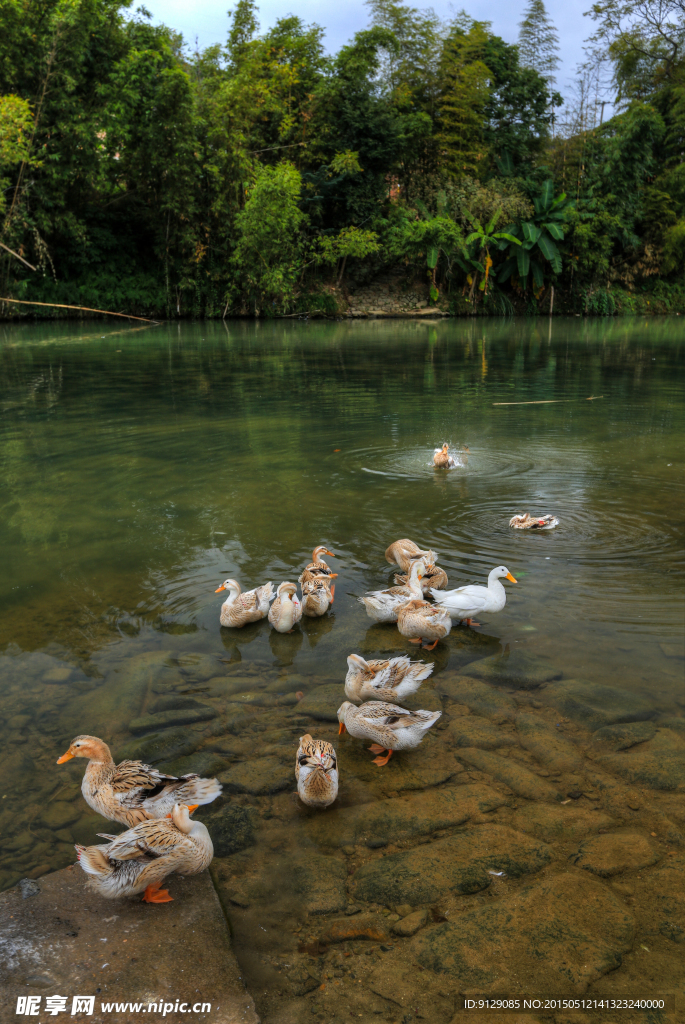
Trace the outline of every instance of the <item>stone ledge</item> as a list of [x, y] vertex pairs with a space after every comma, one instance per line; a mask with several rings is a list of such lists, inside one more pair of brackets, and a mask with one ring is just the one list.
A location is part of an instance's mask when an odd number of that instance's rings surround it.
[[[40, 1014], [29, 1018], [40, 1024], [63, 1017], [45, 1015], [45, 996], [68, 996], [65, 1020], [94, 1024], [128, 1024], [137, 1019], [146, 1023], [189, 1021], [216, 1024], [260, 1024], [252, 999], [245, 989], [231, 945], [229, 930], [209, 873], [189, 878], [170, 876], [168, 886], [174, 902], [148, 906], [138, 898], [106, 900], [89, 890], [82, 869], [75, 865], [42, 877], [23, 892], [37, 887], [38, 891], [24, 898], [18, 886], [0, 894], [0, 980], [3, 1008], [0, 1019], [14, 1021], [18, 996], [41, 996]], [[175, 1002], [211, 1003], [211, 1013], [162, 1013], [146, 1010], [149, 1003]], [[146, 1003], [145, 1017], [125, 1012], [101, 1012], [102, 1002]], [[95, 996], [95, 1013], [70, 1015], [73, 995]]]

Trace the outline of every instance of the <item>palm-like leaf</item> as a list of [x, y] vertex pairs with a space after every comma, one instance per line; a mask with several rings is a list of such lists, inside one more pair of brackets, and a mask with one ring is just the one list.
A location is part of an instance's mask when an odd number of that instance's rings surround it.
[[522, 278], [526, 278], [529, 272], [530, 264], [530, 256], [528, 250], [523, 246], [517, 250], [516, 257], [517, 266], [519, 274]]

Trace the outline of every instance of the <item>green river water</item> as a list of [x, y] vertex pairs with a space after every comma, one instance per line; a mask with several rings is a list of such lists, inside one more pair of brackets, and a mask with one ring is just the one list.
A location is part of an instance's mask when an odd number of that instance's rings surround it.
[[[685, 325], [680, 319], [619, 320], [533, 320], [210, 323], [120, 329], [107, 322], [0, 326], [0, 550], [0, 888], [74, 862], [73, 842], [93, 843], [105, 826], [79, 794], [84, 762], [54, 765], [78, 732], [105, 737], [116, 756], [138, 756], [167, 770], [217, 774], [225, 786], [221, 801], [199, 812], [216, 841], [213, 876], [228, 911], [244, 976], [265, 1024], [317, 1018], [451, 1021], [459, 992], [511, 993], [526, 985], [557, 993], [685, 992], [682, 952], [685, 935], [685, 717], [683, 592]], [[490, 569], [502, 563], [514, 574], [505, 609], [472, 629], [457, 625], [435, 650], [418, 655], [436, 668], [409, 706], [443, 710], [443, 717], [418, 751], [398, 755], [378, 770], [361, 742], [336, 735], [348, 653], [379, 657], [418, 652], [391, 626], [373, 625], [357, 596], [393, 582], [383, 550], [401, 536], [435, 549], [453, 587], [485, 580]], [[336, 599], [330, 612], [280, 636], [264, 621], [239, 631], [220, 628], [218, 584], [233, 576], [246, 588], [296, 579], [319, 542], [335, 551]], [[335, 808], [316, 816], [293, 797], [296, 742], [305, 731], [328, 738], [339, 748], [340, 796]], [[556, 513], [561, 526], [548, 534], [511, 530], [508, 519], [519, 511]], [[434, 471], [431, 453], [444, 441], [467, 450], [457, 470]], [[530, 929], [526, 943], [508, 934], [500, 915], [516, 905]], [[410, 911], [428, 914], [412, 937], [392, 930]], [[206, 719], [183, 723], [182, 710], [201, 708]], [[338, 918], [350, 925], [341, 942], [330, 938]], [[454, 798], [463, 811], [443, 811]]]

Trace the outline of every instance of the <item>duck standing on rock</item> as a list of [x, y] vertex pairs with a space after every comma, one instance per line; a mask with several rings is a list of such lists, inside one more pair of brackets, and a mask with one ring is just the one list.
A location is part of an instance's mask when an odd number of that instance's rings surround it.
[[375, 660], [367, 661], [359, 655], [352, 654], [347, 657], [348, 670], [345, 682], [345, 693], [349, 700], [358, 703], [365, 701], [376, 701], [396, 703], [418, 690], [422, 681], [429, 677], [433, 670], [433, 664], [410, 660], [408, 656], [401, 656], [388, 660]]
[[217, 779], [204, 779], [193, 773], [179, 778], [164, 774], [138, 760], [125, 760], [116, 765], [107, 744], [99, 738], [88, 735], [79, 735], [72, 741], [67, 752], [58, 759], [57, 764], [62, 764], [76, 757], [84, 757], [89, 759], [82, 783], [82, 793], [88, 805], [103, 817], [132, 827], [145, 820], [166, 817], [177, 803], [204, 805], [210, 803], [221, 794], [222, 787]]
[[[399, 632], [413, 643], [420, 643], [427, 650], [433, 650], [438, 642], [449, 634], [452, 624], [449, 612], [424, 600], [420, 596], [401, 605], [397, 610], [397, 623]], [[423, 642], [429, 640], [433, 640], [429, 645]]]
[[301, 737], [296, 759], [295, 771], [300, 799], [308, 806], [324, 809], [334, 802], [338, 793], [338, 776], [336, 752], [332, 744], [324, 740], [315, 740], [309, 733]]
[[177, 803], [167, 817], [142, 822], [118, 836], [101, 835], [110, 843], [87, 847], [76, 845], [79, 863], [89, 877], [89, 885], [105, 898], [117, 898], [144, 893], [143, 901], [153, 903], [165, 903], [173, 899], [166, 890], [160, 889], [160, 883], [171, 873], [190, 875], [199, 873], [208, 867], [213, 857], [213, 846], [206, 825], [189, 817], [192, 808]]
[[[373, 743], [369, 750], [378, 755], [372, 762], [379, 766], [385, 766], [395, 750], [414, 749], [419, 745], [425, 733], [441, 717], [442, 711], [431, 712], [426, 710], [410, 711], [389, 703], [373, 701], [365, 703], [358, 708], [346, 700], [338, 710], [339, 734], [349, 732], [351, 736], [361, 739], [371, 739]], [[385, 757], [380, 756], [384, 751], [388, 751]]]
[[450, 591], [430, 591], [437, 605], [449, 612], [452, 619], [466, 622], [468, 626], [481, 625], [473, 620], [475, 616], [484, 612], [494, 613], [502, 611], [506, 603], [506, 592], [500, 580], [506, 578], [515, 583], [518, 582], [505, 566], [498, 566], [489, 573], [487, 588], [481, 585], [470, 585]]
[[289, 633], [302, 617], [302, 606], [297, 595], [297, 585], [290, 582], [284, 582], [279, 585], [276, 598], [268, 611], [268, 619], [273, 628], [282, 633]]
[[242, 593], [240, 584], [232, 579], [228, 579], [214, 592], [229, 591], [229, 595], [221, 607], [220, 620], [221, 626], [236, 628], [243, 628], [246, 624], [258, 621], [268, 615], [269, 605], [274, 596], [271, 581], [252, 590]]

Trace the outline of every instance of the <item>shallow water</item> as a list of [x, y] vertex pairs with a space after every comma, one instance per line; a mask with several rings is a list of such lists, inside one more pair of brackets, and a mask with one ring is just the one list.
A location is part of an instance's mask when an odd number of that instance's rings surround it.
[[[417, 652], [390, 626], [374, 626], [354, 597], [393, 580], [382, 554], [390, 541], [405, 536], [436, 550], [453, 586], [484, 581], [490, 568], [503, 563], [515, 576], [504, 612], [484, 617], [476, 630], [458, 627], [425, 659], [436, 668], [411, 707], [441, 707], [444, 717], [421, 751], [398, 756], [379, 774], [360, 742], [339, 741], [342, 809], [425, 789], [428, 794], [484, 782], [511, 799], [489, 817], [512, 830], [520, 808], [537, 804], [461, 757], [451, 726], [469, 707], [449, 693], [449, 681], [487, 655], [526, 653], [564, 677], [618, 689], [628, 720], [650, 718], [675, 765], [661, 782], [647, 770], [605, 760], [601, 768], [624, 795], [600, 798], [614, 829], [636, 828], [652, 839], [653, 819], [620, 816], [635, 785], [665, 817], [662, 857], [680, 846], [678, 820], [685, 828], [683, 737], [683, 472], [685, 325], [678, 320], [588, 321], [288, 323], [228, 323], [111, 330], [107, 324], [4, 326], [0, 331], [0, 461], [3, 473], [0, 531], [4, 568], [0, 582], [0, 709], [2, 713], [0, 880], [3, 887], [73, 861], [73, 841], [91, 842], [103, 822], [88, 811], [80, 795], [81, 762], [56, 769], [54, 761], [79, 731], [103, 735], [118, 754], [143, 756], [166, 768], [223, 773], [227, 795], [205, 820], [221, 832], [214, 877], [227, 894], [248, 982], [265, 1022], [297, 1020], [305, 1003], [332, 1014], [337, 1000], [316, 987], [348, 942], [315, 954], [296, 948], [353, 898], [353, 878], [375, 848], [354, 842], [332, 852], [290, 794], [296, 739], [304, 730], [335, 738], [329, 706], [305, 712], [317, 686], [342, 687], [349, 652], [371, 657]], [[296, 578], [318, 542], [335, 550], [336, 599], [331, 613], [282, 637], [263, 622], [240, 631], [220, 629], [218, 584], [231, 575], [246, 587]], [[545, 697], [558, 684], [519, 690], [519, 704], [564, 732], [583, 753], [598, 725]], [[192, 696], [215, 711], [212, 721], [157, 729], [134, 723], [166, 697]], [[358, 1013], [398, 1018], [383, 981], [364, 984]], [[507, 521], [517, 511], [555, 512], [561, 526], [546, 534], [511, 530]], [[405, 899], [406, 906], [444, 905], [452, 915], [468, 914], [477, 895]], [[432, 451], [444, 440], [463, 451], [459, 468], [444, 473], [431, 468]], [[400, 971], [404, 939], [389, 952], [363, 955], [366, 968]], [[549, 842], [552, 867], [566, 862], [579, 842], [564, 831]], [[510, 753], [546, 780], [551, 772], [527, 747]], [[657, 975], [670, 981], [672, 940], [664, 937]], [[557, 785], [604, 792], [577, 772]], [[386, 918], [398, 900], [357, 903]], [[311, 874], [341, 878], [319, 898]], [[502, 898], [505, 883], [491, 875], [487, 900]], [[515, 745], [518, 734], [506, 714], [499, 724]], [[278, 880], [278, 889], [260, 887], [250, 873]], [[425, 833], [463, 834], [455, 823]], [[258, 780], [244, 773], [258, 759]]]

